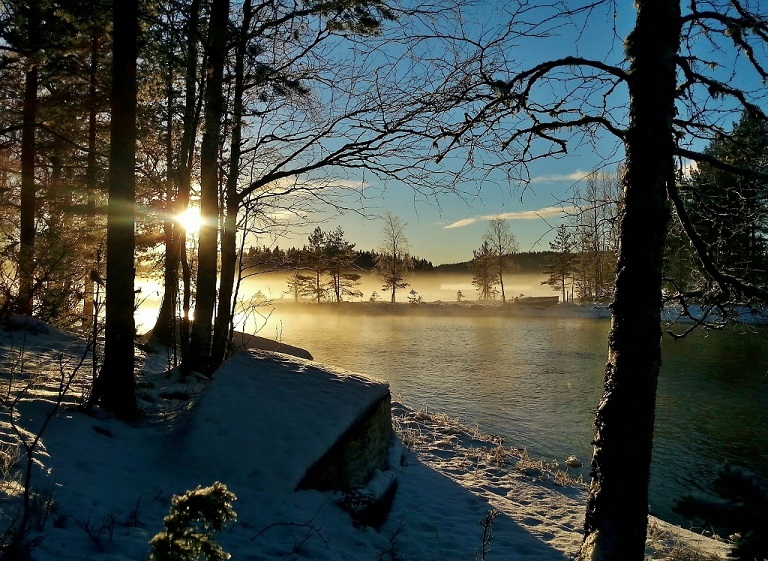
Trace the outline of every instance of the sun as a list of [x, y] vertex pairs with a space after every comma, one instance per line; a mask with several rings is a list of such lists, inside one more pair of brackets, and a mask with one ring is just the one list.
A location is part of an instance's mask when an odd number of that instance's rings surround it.
[[188, 207], [184, 212], [177, 215], [176, 219], [185, 229], [187, 233], [198, 233], [202, 223], [202, 219], [199, 207], [195, 206]]

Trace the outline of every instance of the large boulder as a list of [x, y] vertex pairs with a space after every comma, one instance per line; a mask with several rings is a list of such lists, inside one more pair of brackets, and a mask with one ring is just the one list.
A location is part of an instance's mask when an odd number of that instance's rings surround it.
[[[252, 350], [236, 354], [217, 370], [189, 416], [171, 435], [175, 453], [190, 470], [222, 475], [220, 480], [228, 484], [242, 483], [252, 487], [280, 485], [286, 489], [309, 488], [345, 491], [366, 483], [376, 471], [385, 468], [392, 438], [389, 385], [385, 382], [287, 355]], [[221, 411], [226, 411], [227, 418], [221, 418]]]

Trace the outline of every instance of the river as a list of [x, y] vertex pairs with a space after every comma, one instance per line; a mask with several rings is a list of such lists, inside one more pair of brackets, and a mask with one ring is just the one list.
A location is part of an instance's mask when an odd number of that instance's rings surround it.
[[[577, 471], [587, 480], [594, 411], [601, 396], [609, 320], [596, 318], [506, 317], [480, 315], [360, 314], [289, 313], [280, 306], [269, 318], [259, 334], [308, 349], [318, 361], [388, 380], [394, 397], [409, 405], [456, 416], [468, 423], [477, 423], [482, 431], [503, 436], [509, 446], [526, 447], [531, 456], [561, 462], [572, 453], [584, 460], [585, 467]], [[725, 332], [695, 332], [683, 340], [663, 339], [663, 367], [659, 382], [650, 499], [651, 513], [671, 522], [686, 525], [671, 509], [675, 500], [687, 492], [708, 491], [720, 465], [726, 461], [744, 465], [768, 477], [768, 330], [729, 329]]]

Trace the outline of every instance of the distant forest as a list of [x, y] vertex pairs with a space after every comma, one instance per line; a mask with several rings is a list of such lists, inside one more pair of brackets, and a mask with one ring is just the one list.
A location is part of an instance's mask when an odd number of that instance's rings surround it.
[[[253, 270], [261, 272], [291, 270], [301, 268], [303, 249], [291, 248], [287, 249], [262, 247], [251, 247], [243, 254], [243, 267], [247, 270]], [[543, 271], [547, 261], [555, 252], [549, 251], [541, 252], [527, 252], [517, 253], [512, 256], [513, 266], [511, 272], [524, 274], [539, 273]], [[434, 266], [430, 260], [413, 256], [413, 270], [419, 272], [452, 273], [469, 273], [471, 261], [438, 265]], [[354, 268], [361, 271], [373, 271], [375, 260], [379, 253], [375, 251], [356, 251], [356, 256], [354, 260]]]
[[[541, 252], [526, 252], [516, 253], [511, 256], [512, 266], [509, 268], [511, 273], [527, 274], [538, 273], [542, 273], [547, 264], [547, 260], [557, 253], [549, 250]], [[471, 261], [457, 263], [443, 264], [429, 269], [436, 272], [451, 273], [463, 273], [469, 271]]]

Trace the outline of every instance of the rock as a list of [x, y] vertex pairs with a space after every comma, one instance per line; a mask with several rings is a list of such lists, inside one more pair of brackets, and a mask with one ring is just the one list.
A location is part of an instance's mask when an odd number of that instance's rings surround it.
[[583, 466], [583, 465], [582, 461], [578, 459], [576, 455], [572, 455], [567, 458], [565, 462], [568, 467], [577, 468], [579, 468]]
[[273, 352], [278, 352], [309, 360], [314, 360], [310, 352], [302, 348], [290, 345], [270, 339], [237, 331], [233, 332], [233, 339], [232, 344], [236, 349], [241, 350], [255, 349]]

